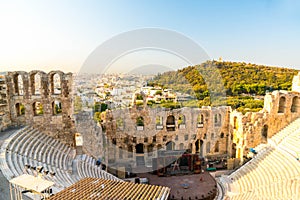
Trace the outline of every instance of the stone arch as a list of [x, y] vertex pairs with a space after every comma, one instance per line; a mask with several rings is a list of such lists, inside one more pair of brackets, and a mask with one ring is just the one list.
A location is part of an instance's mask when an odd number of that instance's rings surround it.
[[262, 129], [261, 134], [262, 142], [265, 143], [267, 142], [268, 134], [268, 125], [264, 125]]
[[283, 96], [281, 96], [279, 100], [278, 114], [279, 113], [284, 113], [285, 112], [286, 102], [286, 98]]
[[62, 89], [61, 85], [62, 79], [62, 72], [58, 73], [60, 72], [51, 72], [50, 74], [49, 72], [50, 80], [50, 88], [51, 94], [61, 94], [61, 89]]
[[143, 154], [144, 152], [144, 144], [140, 143], [135, 146], [136, 150], [136, 153], [139, 154]]
[[167, 118], [166, 124], [167, 130], [168, 131], [175, 131], [175, 117], [173, 115], [169, 115]]
[[38, 102], [34, 102], [32, 105], [33, 111], [34, 116], [43, 115], [44, 111], [43, 112], [43, 107], [42, 103], [37, 101]]
[[25, 106], [21, 103], [16, 103], [15, 106], [15, 108], [17, 116], [20, 116], [25, 114]]
[[52, 113], [53, 115], [57, 115], [62, 113], [62, 105], [60, 101], [56, 100], [52, 102]]
[[172, 141], [170, 141], [166, 143], [166, 150], [169, 151], [175, 150], [175, 143]]
[[298, 96], [295, 96], [294, 98], [293, 96], [291, 108], [291, 112], [294, 113], [299, 112], [300, 105], [300, 101]]

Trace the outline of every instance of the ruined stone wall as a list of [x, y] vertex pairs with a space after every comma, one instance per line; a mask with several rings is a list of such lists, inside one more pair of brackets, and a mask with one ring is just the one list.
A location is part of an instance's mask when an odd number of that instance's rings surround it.
[[9, 112], [7, 96], [7, 88], [6, 84], [5, 77], [3, 74], [1, 77], [0, 75], [0, 131], [2, 131], [8, 128], [11, 124], [11, 122]]
[[300, 93], [293, 91], [294, 92], [280, 91], [273, 91], [275, 92], [265, 94], [264, 104], [264, 108], [259, 112], [249, 112], [244, 115], [236, 111], [232, 112], [230, 116], [230, 132], [232, 133], [233, 137], [230, 150], [232, 155], [243, 160], [243, 156], [244, 156], [248, 153], [250, 148], [253, 148], [262, 143], [267, 143], [268, 139], [277, 133], [286, 126], [300, 116]]
[[[230, 107], [224, 107], [214, 108], [208, 107], [200, 108], [184, 108], [171, 110], [162, 108], [158, 109], [152, 109], [148, 107], [136, 108], [137, 107], [119, 110], [107, 111], [106, 121], [104, 122], [106, 129], [106, 135], [111, 142], [113, 147], [109, 149], [109, 154], [112, 161], [125, 159], [127, 162], [129, 158], [134, 160], [137, 153], [137, 145], [142, 144], [146, 163], [151, 163], [151, 157], [155, 156], [156, 150], [162, 149], [167, 150], [183, 150], [188, 149], [192, 153], [197, 153], [202, 156], [228, 154], [227, 145], [229, 137], [229, 121]], [[144, 122], [144, 126], [139, 126], [136, 121], [138, 117], [142, 117]], [[203, 121], [199, 122], [199, 115], [203, 115]], [[161, 124], [157, 122], [157, 118], [162, 118]], [[169, 122], [170, 118], [173, 119], [172, 123]], [[121, 156], [119, 151], [122, 151]]]
[[[22, 71], [10, 72], [5, 76], [7, 88], [6, 87], [7, 95], [7, 105], [11, 122], [11, 125], [15, 126], [24, 125], [30, 125], [70, 145], [74, 145], [74, 139], [73, 135], [74, 129], [71, 117], [72, 115], [72, 74], [68, 73], [66, 74], [60, 71], [52, 71], [48, 73], [36, 70], [27, 73]], [[55, 106], [59, 105], [59, 114]], [[57, 81], [53, 79], [57, 77]]]

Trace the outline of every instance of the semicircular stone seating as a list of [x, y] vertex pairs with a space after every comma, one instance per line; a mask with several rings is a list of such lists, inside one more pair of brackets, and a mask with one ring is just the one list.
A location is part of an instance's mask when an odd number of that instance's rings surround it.
[[219, 179], [222, 186], [226, 191], [225, 199], [242, 200], [251, 199], [300, 199], [300, 164], [299, 160], [300, 150], [300, 118], [297, 119], [268, 140], [268, 144], [260, 145], [256, 148], [255, 148], [258, 154], [248, 162], [228, 176], [223, 176]]
[[[18, 130], [3, 142], [0, 152], [0, 167], [5, 177], [9, 180], [25, 173], [34, 175], [38, 175], [47, 180], [54, 181], [53, 193], [56, 193], [73, 184], [82, 178], [89, 177], [101, 178], [121, 181], [121, 180], [103, 170], [99, 167], [95, 165], [95, 159], [87, 155], [83, 155], [74, 157], [74, 149], [47, 135], [31, 127], [27, 126]], [[37, 172], [36, 167], [43, 167], [42, 173]]]

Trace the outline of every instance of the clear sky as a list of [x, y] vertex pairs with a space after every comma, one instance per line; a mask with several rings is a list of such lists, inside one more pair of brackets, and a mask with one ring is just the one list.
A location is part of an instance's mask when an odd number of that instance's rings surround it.
[[39, 69], [47, 71], [58, 69], [65, 71], [78, 71], [90, 53], [103, 42], [118, 34], [135, 29], [147, 27], [157, 27], [176, 31], [183, 34], [192, 39], [204, 48], [210, 58], [215, 59], [221, 57], [225, 60], [249, 62], [253, 63], [295, 68], [300, 69], [300, 3], [296, 0], [253, 0], [249, 1], [243, 0], [180, 0], [112, 0], [102, 1], [82, 0], [16, 1], [0, 1], [0, 71], [25, 70]]

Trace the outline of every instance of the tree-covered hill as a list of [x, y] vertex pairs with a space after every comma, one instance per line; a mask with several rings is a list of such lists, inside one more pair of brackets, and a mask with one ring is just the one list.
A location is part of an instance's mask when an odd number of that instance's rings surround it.
[[[240, 62], [230, 62], [208, 61], [196, 66], [191, 66], [175, 71], [159, 74], [150, 81], [150, 84], [155, 84], [170, 88], [178, 92], [187, 93], [195, 96], [200, 101], [198, 106], [205, 105], [211, 105], [211, 94], [220, 95], [227, 95], [226, 105], [230, 105], [234, 108], [237, 108], [256, 111], [263, 106], [263, 102], [254, 101], [254, 98], [247, 97], [246, 103], [241, 103], [245, 100], [244, 96], [264, 95], [266, 91], [281, 90], [290, 90], [291, 88], [293, 76], [297, 74], [298, 70], [283, 68], [266, 66]], [[224, 105], [224, 101], [219, 103]]]

